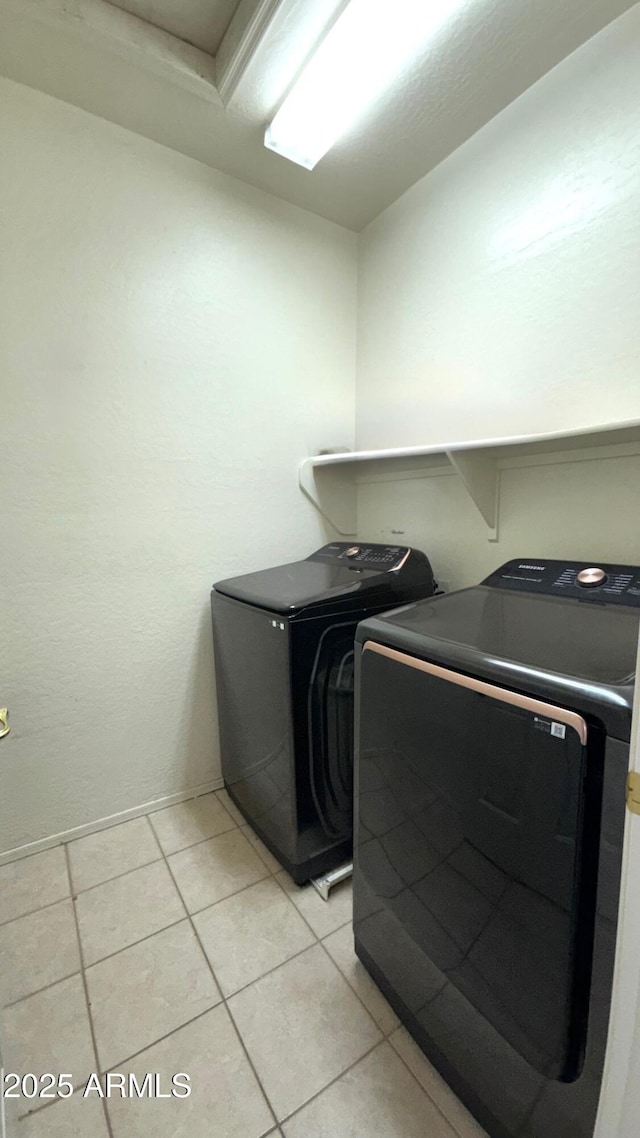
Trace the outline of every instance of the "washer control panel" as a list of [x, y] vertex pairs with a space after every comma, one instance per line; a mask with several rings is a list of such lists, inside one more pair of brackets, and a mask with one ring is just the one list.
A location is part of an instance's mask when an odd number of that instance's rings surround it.
[[555, 560], [537, 559], [523, 560], [509, 561], [482, 582], [490, 587], [514, 589], [529, 592], [572, 597], [579, 600], [603, 603], [615, 603], [640, 607], [640, 566], [612, 564], [589, 565], [583, 562], [566, 562]]
[[311, 555], [307, 560], [330, 562], [342, 567], [383, 571], [397, 570], [403, 565], [411, 551], [410, 547], [390, 546], [379, 544], [363, 544], [344, 542], [333, 542]]

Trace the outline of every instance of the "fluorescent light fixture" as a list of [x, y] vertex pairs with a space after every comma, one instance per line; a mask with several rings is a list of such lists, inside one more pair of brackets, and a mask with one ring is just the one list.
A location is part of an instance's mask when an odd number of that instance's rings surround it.
[[310, 171], [336, 141], [384, 90], [393, 78], [455, 10], [469, 0], [350, 0], [308, 63], [267, 129], [264, 145]]

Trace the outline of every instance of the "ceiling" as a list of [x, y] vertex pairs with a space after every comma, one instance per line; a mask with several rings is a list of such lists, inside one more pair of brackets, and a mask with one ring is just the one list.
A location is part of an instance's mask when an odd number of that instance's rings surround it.
[[0, 72], [119, 124], [356, 231], [361, 228], [571, 52], [636, 3], [631, 0], [466, 0], [426, 46], [418, 47], [397, 82], [309, 173], [263, 147], [264, 130], [306, 58], [346, 0], [113, 0], [0, 0]]
[[194, 46], [214, 56], [219, 48], [224, 35], [239, 4], [239, 0], [109, 0], [113, 5], [134, 15]]

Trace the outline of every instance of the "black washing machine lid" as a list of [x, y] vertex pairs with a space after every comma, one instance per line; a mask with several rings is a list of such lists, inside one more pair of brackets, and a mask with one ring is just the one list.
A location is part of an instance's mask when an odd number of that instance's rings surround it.
[[[292, 616], [305, 610], [317, 611], [362, 608], [384, 602], [385, 593], [389, 595], [388, 607], [421, 594], [414, 589], [402, 592], [404, 577], [402, 571], [404, 563], [411, 551], [407, 548], [368, 545], [362, 548], [343, 541], [326, 546], [306, 559], [220, 581], [213, 586], [215, 592], [268, 611]], [[432, 590], [424, 587], [421, 595], [427, 595]], [[347, 555], [353, 550], [358, 551], [352, 559]]]
[[640, 609], [616, 604], [583, 604], [578, 599], [529, 593], [482, 585], [443, 596], [435, 597], [383, 615], [366, 619], [358, 628], [357, 641], [362, 644], [371, 639], [413, 655], [526, 692], [583, 710], [601, 720], [610, 734], [628, 741], [640, 620]]
[[362, 575], [348, 569], [324, 564], [300, 561], [215, 583], [214, 590], [239, 601], [274, 612], [290, 615], [309, 606], [334, 605], [337, 598], [344, 598], [362, 590]]

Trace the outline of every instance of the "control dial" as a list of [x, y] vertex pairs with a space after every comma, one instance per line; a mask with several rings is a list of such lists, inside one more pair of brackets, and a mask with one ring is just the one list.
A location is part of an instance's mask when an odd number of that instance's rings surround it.
[[350, 558], [357, 556], [361, 552], [361, 548], [356, 545], [347, 549], [346, 556]]
[[607, 575], [603, 569], [596, 567], [590, 567], [582, 570], [577, 574], [577, 583], [584, 588], [592, 588], [597, 587], [605, 583], [607, 579]]

